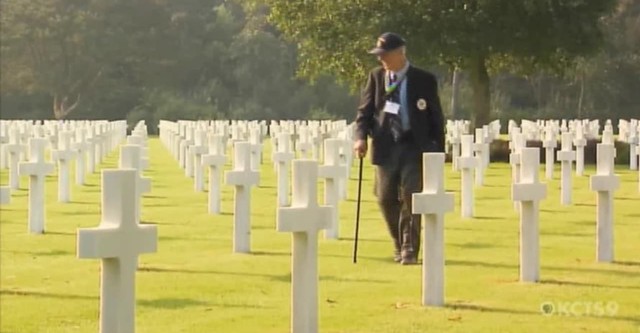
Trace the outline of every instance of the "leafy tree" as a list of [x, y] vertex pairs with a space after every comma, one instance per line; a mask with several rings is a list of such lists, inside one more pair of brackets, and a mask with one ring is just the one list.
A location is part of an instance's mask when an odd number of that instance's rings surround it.
[[158, 46], [165, 45], [157, 33], [168, 20], [163, 18], [162, 6], [154, 1], [136, 0], [132, 1], [120, 0], [107, 1], [91, 0], [36, 0], [30, 1], [8, 0], [3, 2], [1, 21], [2, 27], [2, 79], [3, 93], [15, 91], [50, 95], [54, 117], [60, 120], [79, 107], [84, 99], [94, 100], [100, 93], [117, 87], [119, 83], [126, 82], [133, 85], [143, 76], [158, 72]]
[[300, 75], [312, 78], [327, 72], [354, 87], [360, 84], [373, 60], [365, 51], [373, 45], [376, 36], [385, 31], [395, 31], [405, 36], [410, 44], [411, 58], [419, 64], [432, 64], [438, 62], [459, 67], [468, 73], [473, 92], [473, 120], [476, 127], [490, 121], [490, 70], [506, 70], [518, 73], [532, 73], [539, 69], [550, 69], [561, 71], [569, 66], [576, 57], [594, 52], [602, 43], [601, 17], [609, 13], [617, 1], [613, 0], [590, 1], [586, 0], [558, 1], [526, 0], [521, 1], [503, 0], [416, 0], [394, 1], [361, 0], [355, 1], [335, 0], [309, 1], [265, 0], [271, 10], [270, 19], [289, 39], [297, 43], [300, 57]]

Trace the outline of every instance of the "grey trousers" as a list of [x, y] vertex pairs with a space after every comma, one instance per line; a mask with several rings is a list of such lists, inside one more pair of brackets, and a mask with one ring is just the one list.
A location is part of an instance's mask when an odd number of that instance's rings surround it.
[[395, 246], [395, 250], [404, 254], [417, 256], [420, 248], [421, 216], [412, 214], [412, 194], [421, 191], [422, 183], [422, 154], [412, 142], [395, 143], [391, 152], [391, 156], [385, 164], [376, 166], [376, 193], [379, 205]]

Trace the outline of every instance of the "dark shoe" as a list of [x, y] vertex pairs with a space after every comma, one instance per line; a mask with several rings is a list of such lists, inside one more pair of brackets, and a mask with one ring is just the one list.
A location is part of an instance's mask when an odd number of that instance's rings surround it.
[[403, 265], [414, 265], [418, 264], [417, 258], [415, 257], [403, 257], [400, 263]]
[[414, 265], [418, 263], [417, 258], [417, 257], [413, 252], [407, 251], [403, 251], [401, 257], [401, 261], [400, 261], [402, 265]]

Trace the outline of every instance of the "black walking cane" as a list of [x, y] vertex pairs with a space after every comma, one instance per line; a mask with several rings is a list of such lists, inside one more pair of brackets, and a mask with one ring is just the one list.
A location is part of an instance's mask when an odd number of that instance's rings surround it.
[[357, 263], [358, 238], [359, 232], [360, 213], [361, 199], [362, 178], [363, 170], [363, 159], [361, 156], [359, 159], [359, 171], [358, 186], [357, 203], [356, 220], [355, 233], [354, 240], [355, 240], [354, 244], [353, 263]]

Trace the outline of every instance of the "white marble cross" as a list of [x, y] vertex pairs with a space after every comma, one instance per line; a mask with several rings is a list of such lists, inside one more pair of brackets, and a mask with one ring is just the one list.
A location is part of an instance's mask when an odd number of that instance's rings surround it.
[[192, 166], [193, 161], [189, 152], [190, 147], [194, 144], [194, 127], [186, 127], [186, 138], [180, 142], [180, 151], [179, 156], [180, 160], [180, 164], [185, 170], [185, 176], [191, 177], [193, 170], [193, 164]]
[[572, 162], [576, 159], [576, 154], [572, 147], [572, 133], [566, 132], [561, 135], [561, 150], [557, 152], [557, 158], [561, 163], [561, 205], [570, 205], [572, 202]]
[[250, 233], [251, 227], [250, 223], [251, 209], [251, 188], [257, 185], [260, 177], [259, 172], [252, 171], [250, 161], [251, 143], [242, 141], [234, 143], [234, 169], [225, 173], [226, 184], [235, 186], [234, 231], [233, 252], [238, 253], [250, 253]]
[[318, 232], [328, 227], [330, 223], [333, 207], [319, 206], [317, 202], [317, 196], [318, 162], [311, 160], [294, 160], [293, 165], [293, 194], [291, 207], [280, 207], [277, 212], [277, 232], [291, 232], [293, 241], [292, 248], [292, 272], [291, 333], [318, 333], [318, 269], [317, 265], [318, 247]]
[[[638, 168], [638, 190], [640, 193], [640, 165]], [[636, 147], [636, 154], [640, 159], [640, 145], [639, 145], [637, 146]]]
[[461, 216], [464, 218], [472, 218], [474, 215], [474, 197], [473, 174], [473, 170], [479, 162], [477, 158], [473, 156], [473, 135], [462, 135], [460, 140], [461, 146], [461, 150], [460, 155], [457, 159], [457, 166], [461, 172]]
[[145, 143], [144, 137], [140, 135], [134, 134], [136, 135], [131, 135], [127, 137], [127, 144], [132, 145], [136, 145], [140, 146], [141, 169], [144, 170], [148, 169], [149, 165], [148, 152]]
[[6, 145], [9, 141], [8, 130], [8, 125], [4, 122], [0, 121], [0, 169], [3, 170], [8, 168], [8, 161], [7, 154], [5, 150], [5, 143]]
[[489, 125], [484, 125], [482, 128], [483, 144], [484, 142], [482, 157], [483, 155], [483, 161], [484, 165], [483, 166], [484, 170], [488, 169], [488, 168], [490, 164], [490, 146], [494, 139], [494, 134], [493, 136], [492, 131]]
[[339, 162], [339, 150], [343, 140], [335, 139], [326, 139], [324, 145], [324, 165], [319, 167], [319, 177], [325, 179], [324, 186], [324, 204], [333, 207], [333, 209], [330, 226], [325, 231], [325, 238], [330, 239], [339, 239], [339, 185], [340, 180], [346, 178], [346, 170]]
[[88, 144], [85, 137], [86, 133], [85, 129], [81, 127], [81, 128], [76, 129], [75, 136], [75, 142], [71, 144], [77, 155], [76, 158], [75, 181], [76, 185], [84, 185], [85, 181], [86, 171], [85, 167], [86, 163], [86, 153], [88, 148]]
[[200, 192], [204, 191], [204, 167], [202, 163], [202, 155], [208, 152], [208, 148], [207, 143], [208, 143], [207, 132], [203, 130], [196, 130], [194, 137], [194, 144], [191, 148], [190, 151], [192, 155], [193, 163], [194, 189], [196, 192]]
[[630, 149], [629, 150], [629, 166], [630, 170], [638, 170], [638, 157], [636, 151], [636, 149], [640, 143], [640, 133], [638, 133], [637, 126], [633, 126], [630, 129], [628, 141]]
[[93, 128], [93, 138], [92, 142], [94, 145], [94, 161], [96, 165], [102, 164], [103, 159], [103, 155], [105, 135], [102, 127], [100, 124], [96, 124]]
[[61, 202], [66, 203], [70, 201], [70, 185], [71, 180], [69, 175], [70, 171], [70, 166], [71, 160], [73, 160], [75, 156], [75, 152], [72, 148], [71, 141], [72, 132], [64, 131], [59, 133], [58, 144], [58, 149], [52, 151], [52, 159], [58, 162], [58, 201]]
[[312, 146], [309, 127], [305, 126], [301, 126], [303, 127], [300, 127], [299, 134], [300, 140], [297, 147], [299, 152], [299, 157], [302, 158], [309, 158], [309, 156], [312, 151], [313, 146]]
[[522, 150], [526, 145], [526, 139], [524, 135], [520, 132], [516, 130], [512, 134], [512, 142], [511, 140], [512, 148], [512, 152], [509, 157], [512, 168], [512, 183], [519, 183], [520, 178], [521, 162], [521, 154]]
[[577, 123], [575, 129], [575, 137], [573, 142], [576, 148], [576, 176], [583, 176], [584, 172], [584, 150], [587, 144], [584, 133], [583, 127], [581, 123]]
[[95, 156], [96, 144], [99, 139], [95, 137], [93, 130], [93, 125], [91, 125], [85, 129], [87, 134], [86, 139], [88, 144], [86, 151], [87, 157], [87, 173], [91, 174], [95, 173], [96, 169], [96, 165], [99, 163], [96, 161]]
[[452, 126], [452, 133], [450, 137], [451, 150], [452, 168], [455, 171], [459, 171], [460, 167], [458, 164], [460, 160], [457, 158], [461, 156], [461, 135], [458, 130], [458, 126]]
[[29, 162], [23, 162], [19, 164], [19, 171], [20, 175], [26, 175], [30, 176], [29, 187], [29, 229], [31, 233], [44, 233], [45, 227], [45, 176], [54, 172], [54, 164], [45, 162], [45, 149], [48, 143], [48, 139], [36, 138], [29, 139], [30, 155]]
[[618, 176], [614, 174], [614, 153], [615, 149], [612, 144], [597, 144], [597, 171], [596, 175], [591, 176], [591, 190], [597, 191], [597, 225], [596, 240], [597, 246], [596, 257], [598, 262], [613, 262], [614, 258], [614, 191], [620, 187], [620, 181]]
[[261, 129], [258, 127], [250, 129], [250, 134], [249, 141], [251, 145], [251, 167], [253, 171], [260, 171], [260, 168], [262, 160], [262, 140]]
[[348, 139], [341, 139], [341, 144], [339, 156], [339, 162], [345, 169], [345, 176], [338, 180], [339, 190], [339, 196], [340, 200], [347, 200], [348, 196], [348, 181], [350, 176], [351, 168], [353, 164], [353, 153], [352, 149], [354, 144], [352, 140]]
[[488, 145], [485, 141], [484, 132], [482, 128], [475, 130], [475, 139], [474, 150], [477, 158], [479, 162], [476, 166], [475, 178], [475, 182], [476, 186], [484, 186], [484, 177], [486, 158], [485, 156], [488, 152]]
[[220, 192], [221, 188], [220, 183], [221, 172], [226, 162], [223, 139], [221, 134], [208, 133], [208, 142], [209, 150], [208, 154], [202, 156], [202, 165], [209, 168], [209, 183], [208, 194], [209, 214], [219, 214], [221, 210], [220, 203]]
[[535, 282], [539, 280], [539, 205], [539, 201], [546, 198], [546, 185], [539, 182], [538, 174], [540, 161], [539, 148], [523, 148], [521, 154], [521, 171], [520, 182], [512, 184], [512, 199], [520, 203], [520, 281], [525, 282]]
[[554, 167], [554, 151], [557, 147], [557, 140], [555, 134], [556, 134], [554, 129], [552, 126], [548, 126], [545, 130], [545, 139], [543, 143], [543, 147], [545, 148], [545, 179], [549, 180], [553, 179]]
[[423, 187], [422, 192], [413, 194], [412, 199], [413, 214], [422, 214], [424, 223], [423, 275], [422, 302], [423, 306], [444, 306], [444, 267], [445, 263], [444, 252], [444, 214], [454, 210], [454, 194], [445, 192], [444, 185], [444, 167], [445, 157], [444, 153], [424, 153], [422, 170], [423, 176]]
[[11, 200], [11, 188], [8, 186], [0, 186], [0, 205], [6, 205], [10, 204]]
[[77, 254], [79, 258], [102, 258], [101, 281], [100, 314], [100, 333], [135, 333], [135, 277], [138, 256], [143, 253], [157, 252], [157, 226], [139, 224], [136, 212], [137, 182], [137, 170], [129, 169], [123, 170], [104, 170], [102, 174], [102, 219], [99, 226], [95, 228], [79, 229], [77, 233]]
[[11, 189], [16, 190], [20, 189], [20, 184], [19, 169], [18, 165], [21, 159], [21, 155], [26, 151], [26, 146], [20, 142], [20, 136], [19, 129], [15, 126], [10, 128], [9, 133], [9, 143], [4, 147], [5, 151], [8, 155], [9, 169], [9, 185]]
[[144, 193], [149, 193], [151, 190], [151, 179], [147, 177], [142, 177], [142, 170], [141, 147], [138, 145], [121, 145], [120, 151], [119, 168], [124, 169], [132, 169], [136, 170], [136, 183], [135, 189], [137, 192], [135, 197], [136, 203], [137, 217], [138, 221], [141, 217], [141, 198]]
[[290, 148], [290, 134], [286, 132], [282, 132], [277, 135], [277, 151], [273, 155], [273, 160], [276, 164], [277, 176], [278, 181], [277, 188], [277, 192], [278, 204], [280, 207], [287, 206], [289, 202], [289, 194], [290, 190], [289, 183], [289, 172], [290, 162], [294, 159], [294, 154]]
[[614, 139], [613, 130], [609, 127], [607, 127], [602, 133], [601, 143], [607, 144], [614, 145]]

